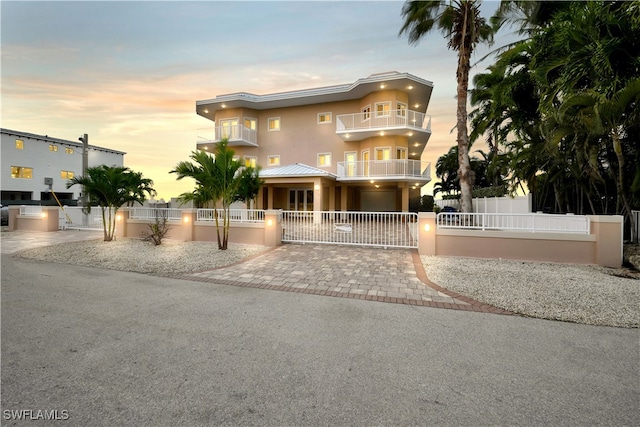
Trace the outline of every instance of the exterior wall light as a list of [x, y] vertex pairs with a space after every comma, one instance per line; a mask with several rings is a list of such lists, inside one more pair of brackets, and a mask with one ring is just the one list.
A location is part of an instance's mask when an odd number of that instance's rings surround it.
[[117, 221], [121, 221], [122, 220], [122, 216], [121, 214], [117, 214], [116, 219]]
[[189, 217], [188, 216], [184, 216], [183, 218], [183, 222], [186, 223], [190, 222], [189, 221]]
[[47, 215], [46, 212], [42, 212], [41, 215], [42, 218], [46, 218]]
[[267, 226], [270, 227], [273, 225], [273, 221], [272, 219], [268, 219], [266, 222]]
[[320, 185], [316, 184], [315, 183], [314, 189], [316, 190], [320, 190]]
[[426, 223], [428, 224], [424, 224], [424, 230], [425, 232], [429, 232], [431, 228], [430, 225], [431, 224]]

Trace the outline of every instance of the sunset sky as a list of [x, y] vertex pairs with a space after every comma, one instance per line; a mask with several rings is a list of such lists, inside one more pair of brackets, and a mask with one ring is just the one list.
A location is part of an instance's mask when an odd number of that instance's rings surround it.
[[[2, 127], [76, 141], [79, 135], [87, 133], [91, 144], [126, 151], [125, 165], [153, 180], [159, 198], [169, 199], [193, 188], [190, 180], [177, 181], [168, 172], [195, 149], [196, 129], [212, 126], [212, 122], [195, 115], [195, 101], [235, 92], [262, 94], [355, 82], [359, 78], [386, 71], [407, 72], [433, 82], [435, 88], [426, 114], [432, 115], [432, 135], [422, 159], [434, 163], [455, 143], [455, 133], [456, 53], [447, 49], [447, 41], [436, 30], [415, 46], [409, 45], [406, 36], [397, 36], [402, 24], [402, 1], [324, 2], [241, 2], [18, 2], [2, 1], [0, 5], [1, 21]], [[480, 47], [474, 57], [474, 63], [491, 50], [515, 39], [513, 33], [498, 34], [493, 47]], [[485, 1], [482, 7], [486, 19], [495, 11], [499, 2]], [[485, 72], [488, 60], [476, 65], [471, 74]], [[432, 182], [426, 189], [431, 194]]]

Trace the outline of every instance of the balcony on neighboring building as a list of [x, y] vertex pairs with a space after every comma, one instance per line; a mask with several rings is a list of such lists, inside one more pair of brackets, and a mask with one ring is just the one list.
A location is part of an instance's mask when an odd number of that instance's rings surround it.
[[202, 128], [197, 130], [197, 149], [208, 149], [222, 140], [227, 138], [229, 146], [241, 146], [258, 147], [257, 140], [257, 130], [248, 128], [241, 124], [235, 124], [231, 125], [226, 125], [209, 128]]
[[369, 111], [357, 113], [340, 115], [337, 116], [336, 134], [340, 136], [344, 141], [356, 141], [375, 136], [394, 135], [413, 136], [414, 131], [415, 132], [427, 135], [431, 135], [431, 117], [423, 113], [405, 109], [385, 111]]
[[373, 160], [365, 161], [337, 162], [337, 177], [338, 181], [364, 181], [368, 180], [381, 181], [399, 180], [408, 181], [416, 181], [423, 185], [430, 181], [430, 163], [416, 160], [396, 159], [392, 160]]

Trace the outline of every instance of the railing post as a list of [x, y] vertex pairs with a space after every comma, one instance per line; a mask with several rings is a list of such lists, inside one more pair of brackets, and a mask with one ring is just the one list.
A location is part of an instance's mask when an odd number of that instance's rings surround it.
[[436, 224], [436, 214], [432, 212], [420, 212], [418, 215], [418, 254], [430, 256], [436, 255], [436, 233], [437, 229]]

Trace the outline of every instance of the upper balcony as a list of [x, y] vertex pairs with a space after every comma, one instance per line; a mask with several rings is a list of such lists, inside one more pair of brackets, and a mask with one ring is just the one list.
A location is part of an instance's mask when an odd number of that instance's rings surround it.
[[257, 131], [246, 127], [240, 124], [236, 124], [232, 125], [219, 126], [212, 128], [202, 128], [197, 130], [197, 145], [199, 149], [210, 144], [215, 144], [226, 138], [229, 146], [241, 146], [258, 147], [257, 140]]
[[341, 115], [337, 116], [336, 134], [340, 136], [344, 141], [357, 141], [374, 136], [383, 135], [399, 135], [412, 136], [413, 132], [417, 132], [429, 135], [431, 134], [431, 116], [415, 111], [402, 109], [400, 110], [392, 110], [381, 114], [375, 111]]
[[338, 181], [365, 181], [369, 180], [380, 181], [389, 181], [393, 180], [410, 181], [416, 181], [423, 185], [430, 181], [430, 163], [417, 160], [395, 159], [393, 160], [373, 160], [365, 161], [337, 162], [337, 177]]

